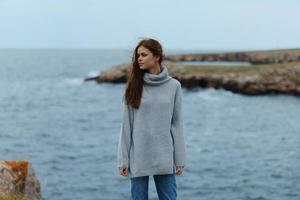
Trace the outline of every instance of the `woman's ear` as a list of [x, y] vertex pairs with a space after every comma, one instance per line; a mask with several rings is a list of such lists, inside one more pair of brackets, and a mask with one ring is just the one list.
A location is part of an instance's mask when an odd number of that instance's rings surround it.
[[155, 56], [155, 60], [158, 62], [160, 59], [160, 57], [159, 56]]

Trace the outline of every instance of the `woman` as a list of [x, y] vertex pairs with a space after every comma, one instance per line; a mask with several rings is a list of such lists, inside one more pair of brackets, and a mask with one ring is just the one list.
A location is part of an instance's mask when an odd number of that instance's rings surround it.
[[129, 175], [131, 179], [131, 191], [132, 199], [144, 200], [148, 200], [148, 184], [149, 176], [153, 175], [158, 196], [160, 200], [172, 200], [177, 198], [175, 174], [180, 175], [183, 171], [186, 162], [185, 147], [183, 128], [181, 86], [180, 82], [169, 76], [166, 66], [162, 64], [164, 56], [160, 43], [153, 39], [144, 39], [139, 42], [134, 51], [132, 59], [132, 68], [127, 81], [126, 90], [124, 95], [122, 120], [119, 138], [118, 151], [118, 165], [120, 175], [125, 176]]

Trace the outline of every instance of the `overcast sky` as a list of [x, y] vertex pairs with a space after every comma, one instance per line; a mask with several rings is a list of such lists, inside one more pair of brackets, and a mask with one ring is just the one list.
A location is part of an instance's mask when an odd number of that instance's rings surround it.
[[0, 48], [12, 47], [31, 48], [104, 48], [131, 48], [143, 37], [152, 37], [162, 42], [165, 49], [194, 49], [198, 50], [249, 49], [300, 48], [300, 0], [251, 0], [247, 1], [239, 0], [150, 0], [145, 1], [141, 0], [0, 0]]

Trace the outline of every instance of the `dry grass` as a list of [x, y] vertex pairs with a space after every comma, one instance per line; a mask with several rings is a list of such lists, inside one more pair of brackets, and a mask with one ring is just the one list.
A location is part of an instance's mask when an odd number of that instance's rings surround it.
[[205, 74], [218, 73], [222, 74], [227, 73], [240, 73], [253, 72], [257, 72], [265, 70], [279, 69], [293, 67], [291, 66], [299, 65], [300, 67], [300, 62], [293, 62], [289, 63], [269, 64], [250, 65], [248, 66], [242, 66], [236, 65], [232, 66], [214, 65], [191, 65], [175, 63], [169, 63], [175, 68], [184, 68], [183, 74], [193, 74], [195, 75], [198, 74]]
[[10, 194], [8, 195], [0, 195], [0, 200], [30, 200], [26, 198], [21, 194]]

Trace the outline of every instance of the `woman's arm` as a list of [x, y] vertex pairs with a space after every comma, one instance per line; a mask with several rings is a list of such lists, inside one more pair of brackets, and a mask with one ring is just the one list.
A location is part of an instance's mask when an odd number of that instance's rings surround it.
[[173, 114], [171, 124], [171, 132], [173, 140], [174, 148], [174, 156], [175, 160], [174, 161], [176, 166], [185, 166], [186, 158], [185, 142], [183, 128], [182, 99], [182, 94], [180, 81], [179, 83], [176, 90], [176, 94], [175, 96]]
[[133, 117], [133, 111], [131, 106], [127, 105], [123, 102], [122, 108], [122, 119], [120, 131], [119, 135], [118, 148], [118, 167], [127, 167], [128, 169], [129, 163], [129, 154], [131, 142], [132, 123]]

